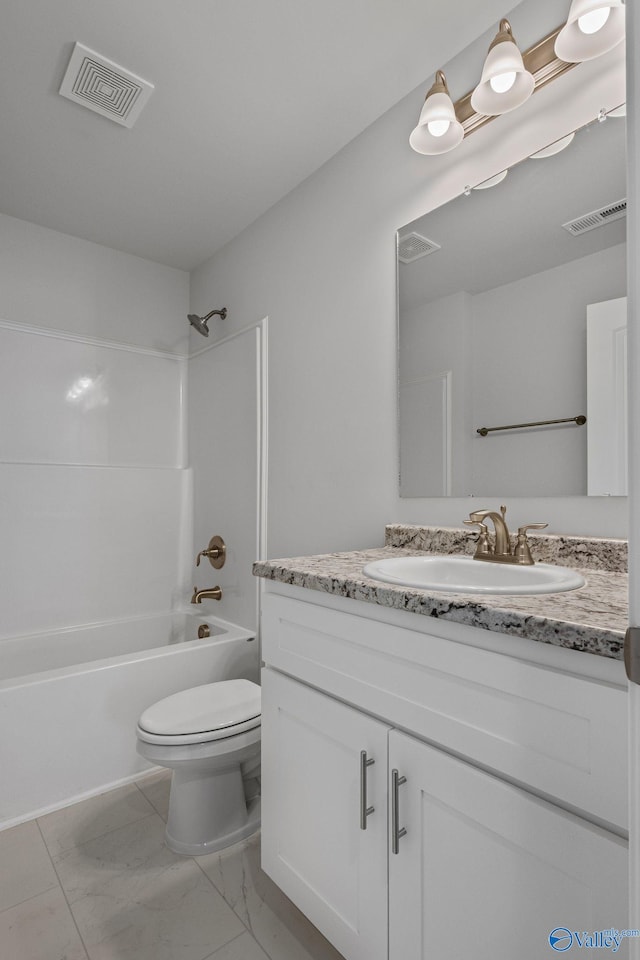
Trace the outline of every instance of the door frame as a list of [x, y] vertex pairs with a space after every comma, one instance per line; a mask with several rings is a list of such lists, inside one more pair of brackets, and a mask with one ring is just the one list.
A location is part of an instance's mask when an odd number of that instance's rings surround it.
[[[628, 315], [629, 489], [628, 501], [629, 513], [629, 620], [631, 625], [640, 626], [640, 319], [638, 312], [640, 301], [640, 277], [637, 266], [640, 249], [640, 163], [640, 75], [635, 58], [640, 46], [640, 17], [635, 2], [628, 2], [626, 6], [627, 22], [627, 84], [628, 190], [629, 212], [627, 223]], [[629, 927], [640, 930], [640, 686], [630, 682], [629, 690]], [[640, 938], [629, 939], [630, 960], [640, 960]]]

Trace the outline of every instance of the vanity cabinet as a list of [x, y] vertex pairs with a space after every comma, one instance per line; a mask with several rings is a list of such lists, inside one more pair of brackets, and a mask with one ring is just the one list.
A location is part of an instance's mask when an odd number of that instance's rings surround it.
[[620, 839], [561, 809], [395, 729], [390, 733], [389, 764], [407, 779], [398, 789], [398, 823], [407, 833], [399, 840], [397, 856], [389, 852], [389, 959], [396, 960], [453, 960], [462, 956], [482, 960], [536, 960], [554, 953], [549, 944], [549, 934], [557, 927], [592, 931], [626, 924], [627, 845]]
[[[263, 740], [262, 769], [262, 854], [264, 870], [347, 958], [385, 960], [387, 953], [387, 869], [385, 853], [387, 832], [387, 725], [335, 700], [271, 670], [262, 671], [262, 724], [268, 735]], [[374, 808], [365, 819], [366, 829], [360, 829], [360, 776], [362, 751], [375, 762], [365, 767], [367, 806]]]
[[554, 927], [591, 931], [627, 925], [627, 856], [625, 839], [625, 690], [612, 684], [560, 672], [432, 634], [428, 623], [415, 630], [378, 619], [367, 605], [351, 602], [358, 614], [276, 593], [263, 596], [263, 868], [348, 960], [446, 960], [468, 956], [478, 960], [532, 960], [555, 955], [547, 940]]

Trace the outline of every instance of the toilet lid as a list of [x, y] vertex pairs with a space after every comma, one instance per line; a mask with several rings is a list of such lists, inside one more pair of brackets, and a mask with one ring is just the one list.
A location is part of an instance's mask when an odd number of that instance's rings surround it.
[[261, 712], [261, 688], [249, 680], [239, 679], [206, 684], [185, 690], [157, 702], [144, 711], [139, 720], [140, 729], [149, 733], [164, 736], [185, 736], [225, 730], [240, 725], [245, 729], [252, 725], [247, 722], [255, 719], [259, 724]]

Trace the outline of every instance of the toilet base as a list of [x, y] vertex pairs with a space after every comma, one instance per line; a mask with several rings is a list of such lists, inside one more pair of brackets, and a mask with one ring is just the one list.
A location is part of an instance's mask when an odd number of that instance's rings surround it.
[[244, 825], [223, 835], [219, 835], [209, 841], [201, 842], [187, 842], [178, 840], [171, 836], [168, 825], [165, 835], [165, 840], [167, 847], [176, 853], [186, 856], [200, 856], [219, 851], [253, 835], [260, 828], [261, 816], [261, 801], [258, 797], [249, 804], [247, 812], [247, 820]]
[[[238, 743], [239, 737], [230, 738], [224, 743], [218, 742], [216, 756], [197, 756], [198, 751], [206, 753], [210, 745], [199, 745], [187, 755], [164, 757], [159, 761], [173, 768], [166, 833], [166, 843], [171, 850], [182, 855], [197, 856], [220, 850], [247, 837], [260, 827], [260, 797], [246, 801], [243, 770], [253, 767], [260, 756], [259, 730], [242, 735], [253, 742]], [[151, 748], [144, 744], [148, 756]]]

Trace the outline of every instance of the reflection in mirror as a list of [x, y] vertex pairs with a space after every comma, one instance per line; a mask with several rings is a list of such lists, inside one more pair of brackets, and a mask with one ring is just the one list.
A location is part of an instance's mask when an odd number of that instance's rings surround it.
[[[607, 385], [597, 369], [604, 337], [617, 374], [624, 370], [626, 270], [626, 220], [625, 121], [611, 117], [578, 130], [562, 151], [530, 158], [493, 179], [492, 189], [477, 188], [405, 226], [398, 232], [399, 328], [400, 496], [546, 496], [624, 493], [624, 428], [614, 407], [624, 408], [624, 384], [615, 376]], [[477, 430], [587, 416], [587, 314], [592, 350], [588, 380], [599, 383], [590, 401], [587, 425], [572, 423], [498, 430], [481, 437]], [[609, 477], [603, 466], [616, 457], [619, 477]], [[609, 309], [590, 306], [620, 299], [613, 321]], [[588, 492], [587, 454], [591, 459]]]

